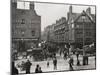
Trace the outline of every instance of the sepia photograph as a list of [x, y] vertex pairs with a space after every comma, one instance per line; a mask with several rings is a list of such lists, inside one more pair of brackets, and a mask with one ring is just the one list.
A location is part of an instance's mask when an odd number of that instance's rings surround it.
[[78, 71], [85, 70], [96, 70], [96, 6], [94, 5], [74, 4], [46, 2], [42, 2], [31, 0], [33, 1], [23, 0], [11, 0], [10, 6], [11, 12], [11, 33], [11, 60], [11, 75], [22, 74], [26, 75], [27, 74], [45, 73], [58, 72]]

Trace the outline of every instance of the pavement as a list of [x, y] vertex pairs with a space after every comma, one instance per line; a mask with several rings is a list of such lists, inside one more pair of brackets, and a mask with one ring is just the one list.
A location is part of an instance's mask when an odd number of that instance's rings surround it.
[[[52, 69], [54, 68], [53, 63], [53, 61], [51, 60], [49, 60], [49, 67], [47, 67], [47, 61], [46, 60], [44, 61], [35, 61], [31, 60], [32, 65], [30, 71], [32, 73], [36, 72], [35, 71], [36, 65], [39, 64], [43, 72], [48, 72], [61, 71], [69, 71], [69, 63], [68, 65], [69, 58], [66, 60], [63, 59], [63, 55], [61, 56], [60, 57], [58, 53], [57, 56], [57, 70]], [[82, 56], [79, 56], [80, 64], [82, 65], [78, 66], [76, 65], [77, 61], [77, 59], [75, 55], [72, 55], [74, 60], [74, 62], [73, 69], [76, 70], [82, 70], [91, 69], [95, 69], [95, 57], [94, 56], [90, 57], [89, 58], [89, 59], [88, 63], [90, 64], [83, 66], [82, 63], [83, 65], [82, 60], [83, 60]], [[15, 61], [15, 65], [21, 62], [22, 61], [26, 61], [26, 59], [23, 59]], [[19, 73], [25, 73], [25, 71], [21, 71], [20, 68], [17, 67], [17, 68], [19, 71]]]

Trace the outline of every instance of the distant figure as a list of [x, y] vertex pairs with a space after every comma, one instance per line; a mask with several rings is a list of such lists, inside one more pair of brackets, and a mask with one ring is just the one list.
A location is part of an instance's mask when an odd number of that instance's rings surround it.
[[60, 57], [62, 53], [60, 50]]
[[39, 67], [38, 73], [42, 73], [41, 67]]
[[22, 71], [25, 70], [25, 62], [23, 60], [21, 64], [21, 69]]
[[47, 67], [49, 67], [49, 61], [47, 61]]
[[25, 66], [26, 70], [26, 74], [30, 74], [30, 68], [32, 64], [28, 59], [27, 62], [25, 64], [26, 68]]
[[88, 56], [86, 56], [86, 60], [85, 61], [87, 66], [88, 64]]
[[77, 61], [77, 66], [80, 66], [80, 62], [78, 58], [79, 58], [79, 52], [76, 53]]
[[57, 70], [57, 61], [56, 56], [53, 60], [54, 68], [54, 70]]
[[89, 56], [85, 55], [83, 57], [83, 65], [88, 65], [88, 57]]
[[77, 51], [76, 56], [78, 61], [79, 55], [79, 53]]
[[64, 52], [64, 60], [68, 59], [67, 58], [67, 52]]
[[80, 66], [80, 62], [81, 61], [77, 60], [77, 66]]
[[73, 66], [72, 68], [73, 62], [73, 58], [71, 57], [69, 61], [69, 70], [72, 71], [73, 71]]
[[62, 54], [60, 47], [59, 49], [59, 54], [61, 57], [61, 52]]
[[72, 65], [74, 65], [74, 61], [72, 56], [71, 59]]
[[18, 74], [18, 69], [14, 66], [14, 62], [12, 62], [12, 75], [14, 75]]
[[35, 69], [35, 73], [39, 73], [39, 64], [37, 64]]

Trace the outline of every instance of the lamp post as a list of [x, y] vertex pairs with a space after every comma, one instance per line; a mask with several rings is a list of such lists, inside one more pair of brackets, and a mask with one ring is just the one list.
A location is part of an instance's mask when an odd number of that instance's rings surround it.
[[85, 20], [84, 22], [85, 18], [85, 15], [82, 15], [83, 25], [83, 55], [85, 55], [84, 47], [85, 43], [85, 38], [84, 35], [85, 37], [84, 33], [85, 35], [84, 28], [84, 24]]
[[84, 47], [85, 43], [85, 33], [84, 28], [85, 30], [84, 24], [85, 26], [84, 22], [85, 24], [85, 18], [86, 14], [85, 16], [84, 12], [83, 10], [82, 19], [83, 23], [82, 21], [83, 25], [83, 65], [85, 65], [85, 51]]

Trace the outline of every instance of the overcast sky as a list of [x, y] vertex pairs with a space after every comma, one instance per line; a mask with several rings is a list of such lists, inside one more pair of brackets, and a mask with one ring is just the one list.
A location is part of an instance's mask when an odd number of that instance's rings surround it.
[[[45, 3], [37, 3], [36, 1], [35, 5], [35, 9], [37, 14], [41, 16], [41, 30], [43, 31], [46, 26], [51, 25], [56, 22], [56, 20], [60, 19], [62, 17], [66, 17], [67, 20], [67, 14], [69, 10], [69, 6], [71, 5], [63, 4], [56, 4], [52, 3], [54, 4], [49, 3], [51, 4]], [[95, 12], [95, 7], [94, 6], [86, 6], [72, 5], [73, 7], [73, 12], [77, 13], [81, 13], [82, 11], [87, 9], [89, 7], [91, 8], [91, 13], [94, 14]], [[24, 8], [23, 5], [23, 3], [19, 3], [18, 6], [20, 8]], [[29, 3], [26, 3], [25, 5], [25, 9], [26, 7], [28, 10], [29, 6]]]

